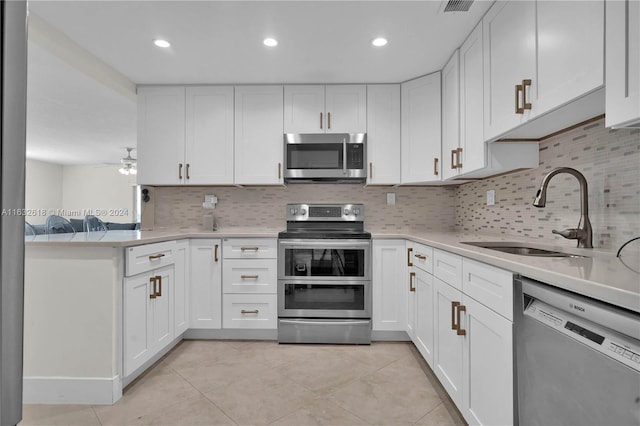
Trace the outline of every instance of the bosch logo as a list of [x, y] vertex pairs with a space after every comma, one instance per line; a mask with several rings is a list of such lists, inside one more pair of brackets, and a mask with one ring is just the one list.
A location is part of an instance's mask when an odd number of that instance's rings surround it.
[[575, 310], [582, 312], [585, 312], [585, 308], [582, 307], [577, 305], [571, 304], [570, 303], [570, 307]]

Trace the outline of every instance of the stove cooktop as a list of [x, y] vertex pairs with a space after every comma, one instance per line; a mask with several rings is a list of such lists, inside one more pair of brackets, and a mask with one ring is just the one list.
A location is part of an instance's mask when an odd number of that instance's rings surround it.
[[286, 230], [279, 233], [278, 236], [281, 239], [371, 239], [371, 233], [366, 231], [350, 231], [330, 229], [315, 229], [311, 230], [307, 229], [299, 229], [297, 230]]

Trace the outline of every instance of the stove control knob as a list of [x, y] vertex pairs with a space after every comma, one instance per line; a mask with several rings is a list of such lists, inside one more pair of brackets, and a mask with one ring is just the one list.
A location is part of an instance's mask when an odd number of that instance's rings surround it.
[[358, 216], [360, 214], [360, 210], [356, 208], [353, 212], [355, 216]]
[[300, 215], [304, 216], [304, 214], [305, 216], [307, 212], [306, 209], [302, 208], [300, 211]]
[[298, 211], [296, 208], [291, 208], [290, 211], [290, 215], [295, 216], [293, 215], [297, 215]]
[[344, 211], [344, 215], [348, 216], [349, 215], [351, 214], [351, 210], [347, 208], [345, 208]]

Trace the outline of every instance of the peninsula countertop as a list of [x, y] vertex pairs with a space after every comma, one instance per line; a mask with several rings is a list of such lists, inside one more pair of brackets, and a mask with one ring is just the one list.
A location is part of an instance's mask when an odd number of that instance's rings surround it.
[[[482, 262], [577, 293], [640, 313], [640, 257], [637, 252], [631, 251], [619, 258], [613, 253], [597, 249], [586, 249], [570, 248], [536, 240], [505, 236], [410, 230], [400, 231], [371, 230], [373, 239], [407, 239]], [[26, 238], [25, 247], [127, 247], [172, 240], [199, 238], [277, 238], [280, 228], [265, 228], [235, 227], [211, 231], [183, 229], [144, 231], [114, 231], [68, 234], [40, 235]], [[585, 257], [540, 257], [511, 254], [465, 244], [474, 241], [488, 241], [521, 242], [533, 247], [566, 252]]]

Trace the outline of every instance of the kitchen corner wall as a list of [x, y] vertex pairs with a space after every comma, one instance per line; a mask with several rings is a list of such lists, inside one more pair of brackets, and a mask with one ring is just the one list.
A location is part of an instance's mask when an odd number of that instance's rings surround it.
[[[456, 192], [454, 188], [429, 187], [364, 187], [360, 185], [340, 184], [292, 184], [286, 187], [154, 187], [155, 208], [155, 220], [154, 229], [168, 228], [191, 229], [203, 229], [203, 214], [213, 214], [220, 228], [239, 227], [256, 227], [285, 229], [285, 204], [290, 203], [365, 203], [365, 227], [370, 230], [383, 231], [418, 229], [445, 231], [453, 231], [455, 224], [455, 216]], [[218, 198], [218, 204], [214, 210], [206, 210], [201, 207], [206, 194], [215, 194]], [[396, 204], [391, 206], [386, 205], [386, 194], [391, 192], [396, 194]], [[142, 227], [149, 227], [145, 222]]]
[[[463, 185], [457, 189], [456, 213], [456, 231], [524, 237], [565, 246], [576, 246], [575, 240], [567, 240], [552, 233], [551, 230], [577, 227], [580, 217], [580, 197], [578, 180], [567, 174], [557, 175], [550, 181], [545, 209], [533, 207], [532, 202], [544, 175], [554, 168], [566, 166], [577, 169], [585, 175], [589, 188], [589, 214], [593, 229], [593, 247], [615, 250], [622, 244], [633, 237], [640, 236], [640, 129], [606, 129], [602, 119], [551, 138], [540, 143], [540, 168], [529, 170]], [[486, 206], [486, 190], [496, 190], [496, 205]]]

